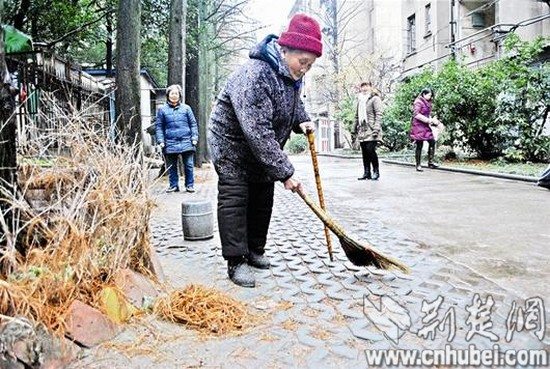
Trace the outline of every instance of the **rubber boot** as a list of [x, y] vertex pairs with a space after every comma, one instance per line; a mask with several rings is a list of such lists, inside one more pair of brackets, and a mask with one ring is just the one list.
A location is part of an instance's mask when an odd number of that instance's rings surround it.
[[378, 160], [375, 160], [373, 163], [373, 171], [372, 180], [378, 180], [380, 177], [379, 168], [379, 164]]
[[440, 166], [434, 163], [435, 149], [435, 145], [428, 147], [428, 167], [434, 169], [439, 167]]
[[416, 170], [416, 171], [420, 172], [424, 171], [423, 170], [421, 166], [421, 158], [422, 152], [421, 148], [419, 151], [418, 148], [415, 152]]
[[259, 254], [255, 252], [251, 251], [250, 252], [248, 256], [248, 265], [260, 269], [269, 269], [270, 267], [270, 263], [268, 258], [263, 254]]
[[370, 180], [372, 176], [371, 175], [370, 167], [364, 169], [364, 175], [356, 179], [361, 180], [365, 180], [369, 179]]

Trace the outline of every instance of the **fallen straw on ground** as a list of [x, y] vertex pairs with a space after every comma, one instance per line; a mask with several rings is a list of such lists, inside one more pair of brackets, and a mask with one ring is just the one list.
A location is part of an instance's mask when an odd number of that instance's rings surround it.
[[252, 325], [252, 318], [244, 304], [233, 298], [212, 288], [196, 285], [190, 285], [182, 289], [170, 292], [167, 296], [159, 297], [156, 302], [154, 308], [154, 312], [160, 317], [168, 321], [183, 324], [188, 327], [197, 330], [202, 333], [220, 335], [233, 333], [241, 331]]

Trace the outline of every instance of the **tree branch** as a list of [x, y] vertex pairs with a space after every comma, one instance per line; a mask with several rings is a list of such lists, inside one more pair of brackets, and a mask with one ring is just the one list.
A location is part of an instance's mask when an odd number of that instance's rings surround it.
[[228, 38], [218, 44], [214, 47], [209, 49], [209, 50], [213, 50], [221, 48], [224, 45], [231, 41], [239, 38], [243, 36], [257, 31], [265, 28], [268, 26], [260, 26], [254, 29], [250, 30], [249, 30], [239, 33], [234, 36]]
[[107, 9], [96, 19], [88, 22], [79, 27], [78, 27], [63, 35], [57, 39], [48, 43], [46, 46], [49, 48], [53, 47], [56, 44], [71, 36], [96, 23], [102, 20], [103, 20], [104, 16], [115, 11], [111, 7], [111, 9]]

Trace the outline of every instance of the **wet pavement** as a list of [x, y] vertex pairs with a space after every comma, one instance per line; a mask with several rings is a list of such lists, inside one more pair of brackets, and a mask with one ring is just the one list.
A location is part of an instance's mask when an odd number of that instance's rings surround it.
[[[414, 168], [383, 164], [381, 169], [382, 177], [380, 181], [357, 181], [361, 165], [359, 160], [336, 159], [323, 157], [321, 161], [321, 173], [328, 199], [339, 205], [334, 210], [379, 220], [389, 228], [402, 231], [413, 241], [432, 251], [450, 258], [458, 263], [463, 263], [506, 288], [525, 298], [535, 295], [550, 296], [550, 257], [547, 250], [550, 245], [550, 191], [531, 183], [426, 169], [423, 173], [414, 172]], [[294, 159], [299, 173], [311, 171], [308, 155]]]
[[[228, 281], [217, 234], [207, 241], [184, 241], [181, 229], [181, 202], [192, 198], [210, 200], [215, 210], [216, 185], [215, 176], [207, 167], [198, 172], [197, 193], [163, 194], [164, 183], [155, 188], [157, 203], [151, 222], [154, 244], [169, 282], [176, 287], [197, 283], [215, 287], [245, 302], [252, 313], [262, 317], [257, 326], [239, 336], [205, 339], [182, 327], [157, 321], [152, 317], [127, 328], [112, 344], [88, 351], [86, 357], [72, 367], [101, 368], [125, 367], [133, 368], [366, 368], [365, 350], [397, 348], [427, 349], [442, 348], [448, 343], [458, 350], [474, 343], [478, 349], [491, 349], [496, 341], [501, 348], [532, 349], [549, 347], [548, 334], [540, 340], [535, 334], [537, 329], [521, 331], [508, 320], [514, 302], [525, 307], [525, 298], [548, 296], [548, 257], [543, 248], [549, 241], [549, 226], [541, 218], [549, 213], [550, 192], [524, 183], [434, 171], [415, 173], [409, 168], [384, 165], [380, 182], [356, 181], [360, 161], [320, 157], [328, 210], [346, 229], [408, 264], [412, 270], [411, 275], [353, 266], [346, 258], [334, 235], [335, 262], [328, 260], [322, 225], [297, 195], [276, 186], [275, 205], [266, 249], [273, 267], [268, 271], [256, 271], [257, 289], [242, 289]], [[315, 189], [309, 156], [292, 157], [297, 175], [312, 193]], [[539, 332], [548, 333], [548, 315], [543, 313]], [[489, 316], [490, 325], [479, 323]], [[506, 341], [505, 336], [514, 332], [513, 338]]]

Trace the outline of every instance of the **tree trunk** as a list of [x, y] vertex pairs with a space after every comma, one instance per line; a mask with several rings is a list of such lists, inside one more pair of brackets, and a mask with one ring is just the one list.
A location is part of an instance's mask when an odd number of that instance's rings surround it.
[[[203, 22], [200, 26], [200, 30], [198, 38], [199, 54], [199, 68], [200, 72], [199, 79], [199, 110], [198, 114], [199, 118], [199, 139], [196, 156], [198, 165], [209, 161], [206, 136], [207, 132], [207, 126], [211, 108], [212, 82], [212, 76], [213, 72], [212, 67], [215, 62], [213, 58], [213, 50], [209, 49], [208, 41], [214, 33], [212, 22]], [[199, 22], [207, 16], [205, 15], [211, 12], [207, 7], [206, 3], [201, 0], [199, 10]]]
[[21, 31], [24, 27], [25, 21], [31, 5], [31, 1], [29, 0], [21, 0], [18, 11], [14, 17], [14, 21], [13, 26]]
[[[172, 0], [170, 10], [169, 43], [168, 68], [168, 85], [177, 84], [181, 86], [185, 86], [185, 58], [186, 50], [185, 46], [186, 30], [186, 20], [187, 0]], [[185, 101], [185, 93], [181, 100]]]
[[[15, 183], [16, 165], [16, 122], [11, 116], [15, 108], [15, 103], [10, 82], [11, 80], [5, 59], [4, 44], [4, 35], [3, 28], [0, 26], [0, 83], [1, 81], [0, 91], [0, 179], [9, 185]], [[3, 11], [3, 0], [0, 0], [0, 18]]]
[[[0, 26], [0, 129], [0, 185], [10, 191], [15, 191], [17, 159], [16, 154], [16, 120], [12, 115], [15, 109], [15, 105], [14, 92], [10, 84], [11, 80], [5, 59], [4, 46], [4, 37], [3, 28]], [[13, 238], [13, 213], [9, 210], [10, 206], [2, 197], [2, 193], [0, 191], [0, 246], [3, 250], [6, 246], [13, 250], [15, 246]], [[0, 0], [0, 25], [2, 24], [1, 17], [3, 13], [3, 0]], [[4, 273], [10, 265], [4, 263], [1, 268]], [[5, 261], [9, 263], [9, 259]]]
[[141, 9], [140, 0], [120, 0], [118, 10], [117, 35], [116, 82], [117, 89], [115, 93], [117, 124], [117, 139], [131, 145], [140, 144], [142, 131], [140, 109], [140, 47]]
[[[187, 64], [185, 70], [185, 101], [190, 106], [198, 121], [199, 127], [205, 123], [201, 121], [199, 114], [200, 110], [199, 82], [200, 84], [199, 69], [199, 57], [198, 38], [199, 32], [198, 9], [197, 1], [191, 1], [189, 5], [187, 13], [187, 20], [186, 24], [187, 28], [186, 36]], [[196, 166], [201, 166], [202, 162], [199, 158], [200, 146], [196, 156]], [[200, 141], [205, 138], [199, 137]]]
[[113, 61], [113, 31], [112, 12], [107, 12], [105, 16], [106, 16], [106, 28], [107, 32], [106, 47], [106, 73], [107, 77], [112, 77]]

